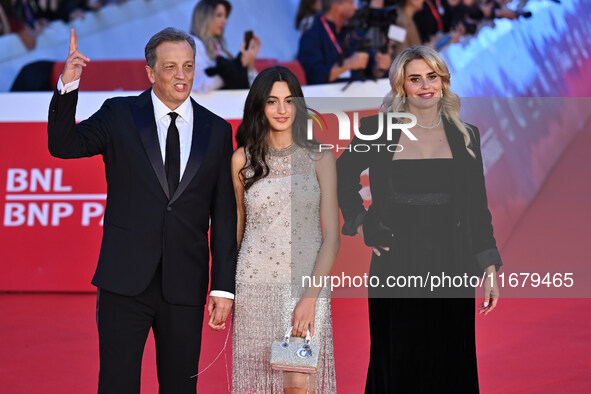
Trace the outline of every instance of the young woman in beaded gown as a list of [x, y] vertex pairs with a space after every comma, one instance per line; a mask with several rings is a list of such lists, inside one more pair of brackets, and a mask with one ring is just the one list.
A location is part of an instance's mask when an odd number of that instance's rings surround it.
[[[336, 393], [330, 296], [328, 288], [302, 286], [302, 276], [322, 277], [329, 274], [340, 244], [335, 160], [331, 152], [319, 153], [317, 145], [306, 139], [306, 110], [301, 89], [296, 77], [285, 67], [275, 67], [262, 71], [254, 81], [245, 103], [243, 121], [237, 133], [238, 148], [232, 158], [232, 171], [238, 211], [238, 243], [239, 247], [232, 335], [233, 363], [233, 393]], [[274, 371], [270, 365], [271, 342], [281, 339], [289, 326], [293, 326], [292, 337], [305, 337], [308, 328], [312, 336], [312, 343], [319, 345], [320, 357], [317, 374]]]

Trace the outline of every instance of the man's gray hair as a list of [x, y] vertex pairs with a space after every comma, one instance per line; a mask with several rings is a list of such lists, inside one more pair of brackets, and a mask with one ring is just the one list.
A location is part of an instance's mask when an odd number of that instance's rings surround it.
[[194, 39], [188, 34], [182, 30], [171, 27], [167, 27], [151, 37], [145, 47], [145, 58], [149, 67], [153, 69], [157, 60], [156, 50], [157, 46], [164, 42], [175, 42], [186, 41], [191, 47], [195, 58], [196, 50]]

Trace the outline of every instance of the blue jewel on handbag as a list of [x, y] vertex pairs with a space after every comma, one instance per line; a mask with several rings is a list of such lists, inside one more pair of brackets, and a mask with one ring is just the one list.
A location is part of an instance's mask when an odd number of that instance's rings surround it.
[[277, 370], [292, 372], [297, 372], [313, 374], [317, 372], [319, 359], [319, 349], [318, 345], [312, 344], [310, 334], [308, 329], [304, 343], [300, 342], [290, 341], [290, 339], [293, 327], [290, 327], [284, 336], [283, 340], [273, 342], [271, 348], [271, 368]]

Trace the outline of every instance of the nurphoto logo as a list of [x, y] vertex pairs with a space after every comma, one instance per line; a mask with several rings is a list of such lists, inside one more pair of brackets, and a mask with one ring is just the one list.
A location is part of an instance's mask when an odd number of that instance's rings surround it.
[[[408, 137], [412, 142], [418, 140], [409, 129], [413, 127], [417, 124], [417, 119], [413, 114], [402, 112], [380, 112], [377, 116], [378, 121], [377, 130], [364, 130], [361, 132], [359, 128], [359, 112], [353, 112], [353, 128], [354, 135], [358, 140], [365, 141], [375, 141], [381, 138], [385, 131], [387, 141], [392, 141], [393, 130], [398, 129]], [[367, 143], [351, 142], [351, 120], [349, 116], [346, 112], [338, 110], [331, 110], [323, 114], [332, 114], [336, 116], [338, 123], [338, 141], [346, 141], [348, 145], [333, 144], [323, 143], [319, 144], [319, 151], [326, 150], [334, 150], [337, 152], [347, 150], [361, 153], [373, 150], [379, 151], [385, 149], [392, 153], [403, 151], [403, 146], [399, 144], [373, 143]], [[328, 129], [327, 123], [323, 115], [308, 107], [307, 135], [308, 140], [313, 140], [314, 122], [318, 125], [321, 131]], [[409, 122], [403, 123], [403, 119], [408, 119]]]

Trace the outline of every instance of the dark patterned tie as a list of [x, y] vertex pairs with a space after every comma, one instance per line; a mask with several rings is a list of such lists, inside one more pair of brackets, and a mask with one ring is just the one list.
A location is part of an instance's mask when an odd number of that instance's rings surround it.
[[176, 124], [176, 119], [179, 115], [174, 112], [170, 112], [171, 121], [167, 133], [165, 159], [165, 167], [169, 190], [169, 195], [171, 199], [178, 186], [180, 177], [180, 142], [179, 133]]

